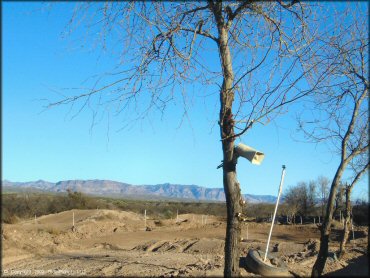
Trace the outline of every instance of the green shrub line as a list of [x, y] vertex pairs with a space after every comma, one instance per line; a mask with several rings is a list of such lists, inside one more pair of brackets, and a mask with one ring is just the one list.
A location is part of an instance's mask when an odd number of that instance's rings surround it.
[[186, 202], [170, 201], [121, 199], [105, 197], [88, 196], [79, 192], [69, 191], [65, 194], [23, 193], [2, 194], [2, 223], [15, 224], [21, 219], [32, 219], [35, 215], [38, 217], [44, 215], [62, 212], [73, 209], [106, 209], [126, 211], [142, 214], [146, 209], [148, 217], [163, 219], [175, 218], [177, 213], [182, 214], [186, 213], [205, 214], [226, 217], [226, 208], [224, 203], [210, 202]]
[[[226, 219], [226, 205], [222, 202], [211, 202], [201, 201], [195, 202], [163, 200], [144, 200], [122, 199], [106, 197], [88, 196], [80, 192], [67, 191], [67, 193], [52, 194], [44, 193], [12, 193], [2, 194], [2, 223], [15, 224], [21, 219], [29, 219], [35, 216], [39, 216], [61, 212], [73, 209], [107, 209], [125, 211], [129, 211], [143, 215], [145, 209], [149, 218], [164, 219], [175, 218], [177, 213], [182, 214], [189, 213], [194, 214], [213, 215]], [[255, 220], [268, 218], [274, 210], [274, 204], [261, 203], [255, 204], [247, 203], [244, 209], [244, 216]], [[359, 225], [368, 225], [368, 216], [369, 204], [363, 202], [354, 204], [353, 209], [354, 222]], [[278, 215], [286, 215], [290, 208], [284, 203], [279, 206]], [[306, 216], [318, 216], [319, 209], [315, 214]]]

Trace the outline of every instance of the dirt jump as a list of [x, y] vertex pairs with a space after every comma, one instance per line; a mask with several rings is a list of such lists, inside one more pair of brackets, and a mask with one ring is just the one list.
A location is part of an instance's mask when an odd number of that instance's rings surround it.
[[[47, 215], [38, 218], [22, 221], [16, 224], [3, 224], [2, 243], [2, 276], [90, 276], [133, 276], [137, 277], [150, 276], [172, 277], [177, 276], [223, 276], [224, 258], [225, 221], [218, 217], [193, 214], [181, 214], [175, 219], [154, 219], [149, 216], [144, 222], [144, 216], [130, 212], [110, 210], [73, 210]], [[269, 260], [272, 269], [278, 262], [289, 276], [304, 277], [309, 276], [317, 255], [319, 244], [319, 231], [317, 225], [276, 225], [271, 238], [269, 254], [272, 256]], [[348, 241], [347, 252], [340, 260], [334, 255], [340, 245], [334, 234], [329, 247], [330, 255], [324, 270], [324, 275], [331, 276], [359, 276], [368, 275], [368, 266], [367, 261], [368, 227], [356, 227], [356, 239]], [[253, 254], [255, 261], [259, 254], [265, 251], [270, 224], [249, 222], [243, 223], [241, 249], [241, 273], [242, 277], [259, 276], [253, 268], [247, 266], [246, 260]], [[75, 229], [72, 231], [72, 217], [73, 213]], [[256, 251], [248, 257], [249, 250]], [[279, 262], [273, 261], [275, 257]]]

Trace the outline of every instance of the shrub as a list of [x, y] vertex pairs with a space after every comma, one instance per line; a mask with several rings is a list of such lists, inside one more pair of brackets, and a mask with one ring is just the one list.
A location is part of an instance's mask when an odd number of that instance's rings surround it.
[[45, 231], [50, 234], [53, 235], [57, 235], [61, 234], [61, 230], [57, 229], [53, 227], [46, 227], [44, 231]]

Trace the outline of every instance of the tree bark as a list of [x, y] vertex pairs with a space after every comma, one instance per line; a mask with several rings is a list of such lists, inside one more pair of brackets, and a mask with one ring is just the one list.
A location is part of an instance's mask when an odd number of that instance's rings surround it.
[[220, 101], [221, 105], [219, 119], [223, 153], [223, 182], [226, 200], [227, 212], [227, 223], [225, 245], [225, 258], [224, 277], [240, 277], [240, 272], [239, 268], [240, 254], [239, 248], [241, 237], [241, 224], [239, 216], [242, 212], [242, 207], [240, 187], [236, 175], [236, 170], [237, 156], [234, 152], [234, 121], [232, 111], [232, 106], [234, 98], [234, 92], [232, 88], [234, 79], [230, 50], [228, 44], [228, 33], [227, 28], [221, 24], [218, 25], [219, 37], [219, 44], [218, 44], [223, 75], [223, 84], [220, 93]]
[[318, 255], [312, 270], [311, 277], [318, 277], [322, 275], [326, 262], [328, 255], [329, 236], [331, 231], [331, 226], [334, 209], [334, 205], [336, 192], [344, 170], [346, 165], [342, 162], [339, 167], [332, 182], [325, 215], [322, 222], [320, 242], [320, 247]]
[[240, 277], [239, 263], [240, 259], [240, 252], [241, 228], [240, 221], [237, 215], [242, 212], [241, 206], [239, 200], [241, 199], [240, 188], [236, 178], [236, 174], [235, 171], [224, 171], [224, 185], [226, 198], [227, 210], [227, 226], [226, 230], [225, 251], [225, 258], [224, 277]]
[[346, 193], [346, 202], [344, 218], [345, 218], [344, 221], [343, 236], [341, 240], [339, 253], [339, 257], [341, 257], [344, 255], [345, 251], [345, 247], [348, 239], [350, 227], [351, 213], [351, 203], [350, 199], [351, 193], [351, 187], [347, 187], [346, 190], [345, 195]]

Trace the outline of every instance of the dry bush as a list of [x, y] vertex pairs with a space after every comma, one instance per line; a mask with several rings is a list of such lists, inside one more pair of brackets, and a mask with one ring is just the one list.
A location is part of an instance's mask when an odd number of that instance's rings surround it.
[[43, 229], [41, 229], [41, 230], [46, 232], [52, 235], [59, 235], [63, 232], [61, 230], [54, 228], [56, 227], [51, 227], [49, 226]]
[[11, 216], [10, 214], [6, 216], [2, 219], [4, 223], [11, 224], [15, 224], [19, 222], [20, 220], [20, 218], [13, 214]]

